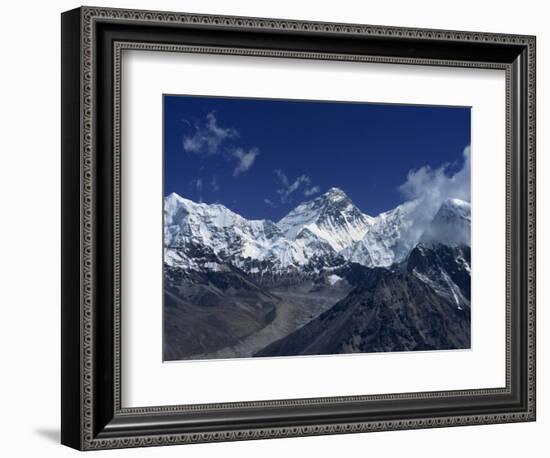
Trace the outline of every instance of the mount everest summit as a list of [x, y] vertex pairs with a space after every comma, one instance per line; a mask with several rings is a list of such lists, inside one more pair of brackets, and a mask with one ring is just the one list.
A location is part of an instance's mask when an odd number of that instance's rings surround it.
[[300, 204], [278, 222], [267, 220], [249, 220], [219, 204], [196, 203], [172, 192], [164, 201], [165, 325], [165, 360], [196, 358], [348, 353], [355, 352], [468, 348], [470, 339], [470, 203], [450, 197], [431, 213], [420, 199], [406, 202], [393, 209], [373, 217], [362, 212], [341, 189], [331, 188], [321, 196]]

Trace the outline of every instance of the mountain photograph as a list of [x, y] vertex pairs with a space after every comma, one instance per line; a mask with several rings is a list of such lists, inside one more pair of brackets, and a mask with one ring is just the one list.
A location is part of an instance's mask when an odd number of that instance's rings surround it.
[[471, 285], [470, 108], [183, 96], [164, 96], [165, 142], [163, 216], [163, 360], [168, 361], [469, 349], [471, 332]]

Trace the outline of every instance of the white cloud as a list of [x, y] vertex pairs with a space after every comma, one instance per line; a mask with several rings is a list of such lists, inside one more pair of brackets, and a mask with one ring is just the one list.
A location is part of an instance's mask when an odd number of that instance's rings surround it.
[[284, 187], [288, 187], [289, 184], [287, 176], [280, 169], [276, 169], [275, 172], [276, 175], [279, 180]]
[[[184, 151], [198, 155], [209, 156], [219, 155], [228, 161], [237, 161], [236, 166], [233, 172], [233, 176], [238, 176], [250, 170], [259, 154], [259, 148], [253, 147], [248, 150], [242, 147], [235, 145], [235, 139], [239, 138], [239, 133], [235, 128], [225, 127], [221, 126], [218, 121], [214, 112], [210, 112], [202, 122], [195, 122], [194, 126], [188, 120], [181, 120], [188, 126], [195, 130], [191, 135], [184, 136], [182, 144]], [[213, 188], [217, 187], [210, 185]]]
[[206, 116], [204, 123], [195, 123], [194, 128], [194, 134], [183, 137], [183, 147], [185, 151], [197, 154], [202, 154], [211, 155], [223, 153], [222, 145], [227, 141], [238, 137], [239, 133], [236, 129], [223, 127], [219, 125], [214, 112], [210, 112]]
[[252, 166], [256, 158], [259, 154], [258, 148], [254, 147], [247, 151], [242, 148], [236, 148], [232, 153], [234, 157], [238, 159], [238, 163], [232, 175], [237, 176], [248, 171]]
[[303, 174], [299, 176], [293, 181], [291, 182], [283, 171], [278, 168], [275, 172], [278, 179], [281, 187], [276, 191], [279, 195], [282, 203], [286, 202], [288, 198], [302, 186], [307, 186], [311, 184], [311, 180], [308, 176]]
[[220, 190], [221, 189], [219, 183], [218, 185], [217, 177], [214, 175], [210, 181], [209, 185], [212, 192], [216, 192]]
[[201, 192], [203, 188], [203, 181], [200, 177], [195, 180], [194, 181], [195, 189], [199, 192]]
[[457, 198], [469, 202], [471, 201], [470, 160], [470, 145], [463, 150], [463, 164], [461, 169], [454, 173], [449, 172], [450, 164], [446, 164], [436, 169], [426, 166], [408, 172], [407, 179], [398, 189], [406, 199], [418, 201], [420, 205], [415, 205], [411, 215], [412, 225], [408, 230], [409, 234], [403, 234], [404, 239], [408, 237], [412, 240], [417, 240], [439, 209], [444, 200], [448, 198]]
[[307, 197], [311, 196], [320, 192], [320, 187], [318, 186], [313, 186], [313, 187], [305, 189], [304, 191], [304, 195]]
[[199, 177], [195, 179], [192, 179], [189, 183], [190, 188], [198, 194], [199, 198], [199, 202], [202, 202], [202, 193], [204, 185], [203, 178]]
[[429, 203], [433, 202], [440, 205], [444, 199], [450, 197], [470, 201], [470, 148], [469, 146], [464, 149], [463, 155], [464, 159], [464, 163], [462, 167], [459, 171], [452, 175], [448, 173], [449, 165], [447, 164], [436, 169], [426, 166], [422, 167], [417, 170], [411, 170], [408, 174], [406, 182], [399, 186], [399, 189], [404, 196], [409, 199], [422, 199]]
[[302, 185], [306, 185], [310, 184], [311, 180], [310, 179], [307, 175], [301, 175], [295, 179], [286, 189], [283, 193], [286, 197], [290, 196], [293, 193], [299, 189]]
[[276, 208], [277, 206], [274, 202], [269, 199], [265, 198], [267, 199], [264, 199], [264, 203], [265, 203], [269, 206], [273, 208]]

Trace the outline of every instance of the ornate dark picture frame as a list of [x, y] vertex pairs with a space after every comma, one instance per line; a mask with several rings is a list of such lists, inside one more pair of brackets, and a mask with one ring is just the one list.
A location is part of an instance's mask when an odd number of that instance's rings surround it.
[[[420, 428], [499, 423], [535, 420], [535, 37], [528, 36], [295, 21], [82, 7], [62, 14], [62, 444], [82, 450]], [[121, 407], [120, 296], [120, 55], [124, 49], [336, 60], [501, 69], [506, 71], [507, 226], [506, 231], [506, 283], [507, 339], [506, 384], [505, 388], [328, 398], [130, 408]]]

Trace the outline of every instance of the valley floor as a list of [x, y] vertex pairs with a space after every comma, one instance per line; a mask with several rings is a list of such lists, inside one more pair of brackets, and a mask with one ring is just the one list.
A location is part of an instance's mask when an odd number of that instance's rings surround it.
[[294, 332], [319, 316], [348, 294], [351, 288], [347, 286], [335, 289], [324, 288], [318, 291], [309, 291], [310, 284], [298, 287], [271, 289], [270, 292], [281, 299], [277, 304], [275, 317], [269, 324], [245, 338], [238, 344], [209, 353], [190, 355], [186, 360], [241, 358], [251, 357], [272, 343]]

